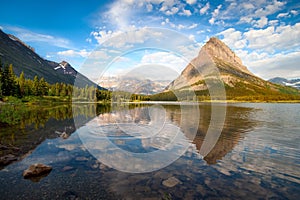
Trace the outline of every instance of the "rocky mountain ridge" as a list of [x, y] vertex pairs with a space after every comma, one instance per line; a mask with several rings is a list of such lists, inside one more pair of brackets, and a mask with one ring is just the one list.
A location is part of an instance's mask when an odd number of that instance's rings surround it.
[[63, 61], [60, 63], [55, 62], [44, 59], [37, 54], [34, 49], [18, 38], [10, 34], [7, 34], [0, 30], [0, 59], [3, 64], [13, 64], [15, 75], [20, 75], [23, 70], [26, 78], [32, 79], [36, 76], [40, 77], [38, 78], [44, 77], [46, 81], [52, 84], [58, 82], [70, 84], [74, 84], [75, 79], [76, 81], [76, 85], [81, 87], [85, 87], [85, 85], [92, 85], [96, 86], [96, 84], [80, 73], [75, 70], [70, 64], [65, 61]]

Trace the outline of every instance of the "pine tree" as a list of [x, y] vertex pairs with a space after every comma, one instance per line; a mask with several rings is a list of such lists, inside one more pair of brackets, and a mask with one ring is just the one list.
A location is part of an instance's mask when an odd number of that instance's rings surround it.
[[48, 85], [44, 78], [42, 77], [39, 82], [39, 95], [43, 96], [41, 95], [47, 95], [48, 91]]
[[19, 80], [20, 92], [21, 96], [24, 96], [25, 94], [25, 78], [23, 70], [22, 73], [21, 72]]
[[37, 76], [35, 76], [33, 82], [33, 89], [32, 87], [33, 90], [32, 91], [34, 96], [39, 96], [40, 95], [39, 80]]
[[55, 85], [55, 96], [60, 96], [60, 85], [61, 84], [57, 83]]

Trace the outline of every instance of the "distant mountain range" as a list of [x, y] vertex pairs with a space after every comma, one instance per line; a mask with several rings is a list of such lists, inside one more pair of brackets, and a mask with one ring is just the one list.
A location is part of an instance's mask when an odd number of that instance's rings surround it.
[[99, 82], [100, 85], [112, 91], [124, 91], [137, 94], [149, 95], [157, 93], [163, 92], [165, 88], [171, 81], [172, 80], [152, 80], [143, 78], [133, 77], [119, 76], [121, 77], [112, 76], [110, 77], [102, 77], [100, 81]]
[[47, 60], [42, 58], [35, 52], [34, 48], [29, 46], [18, 38], [10, 34], [7, 34], [0, 30], [0, 59], [3, 64], [13, 64], [13, 68], [16, 75], [20, 75], [23, 70], [26, 79], [27, 78], [33, 79], [36, 74], [39, 78], [43, 77], [48, 82], [52, 84], [58, 82], [73, 84], [76, 78], [76, 86], [84, 87], [86, 85], [92, 86], [92, 85], [96, 86], [96, 84], [80, 73], [75, 70], [68, 62], [64, 61], [59, 63]]
[[285, 86], [290, 86], [295, 88], [300, 89], [300, 79], [289, 79], [291, 80], [284, 78], [280, 77], [277, 77], [267, 80], [273, 83], [279, 84]]
[[182, 72], [180, 76], [175, 79], [166, 89], [165, 91], [180, 91], [191, 90], [195, 91], [197, 95], [209, 95], [209, 89], [214, 86], [207, 84], [213, 82], [220, 78], [225, 88], [227, 99], [235, 99], [244, 97], [265, 96], [274, 96], [278, 97], [286, 95], [300, 95], [299, 91], [293, 88], [271, 83], [260, 78], [251, 73], [242, 63], [241, 59], [224, 43], [217, 38], [213, 37], [202, 47], [197, 57], [192, 60]]

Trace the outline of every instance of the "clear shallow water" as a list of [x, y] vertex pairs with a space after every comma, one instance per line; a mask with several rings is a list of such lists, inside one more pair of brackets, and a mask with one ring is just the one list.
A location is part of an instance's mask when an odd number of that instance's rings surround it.
[[[73, 108], [76, 122], [81, 121], [81, 124], [75, 123], [77, 130], [66, 139], [59, 137], [49, 137], [40, 144], [20, 161], [7, 166], [0, 171], [0, 189], [1, 199], [148, 199], [214, 199], [218, 198], [237, 199], [297, 199], [300, 195], [300, 104], [250, 104], [229, 104], [225, 107], [227, 112], [222, 133], [213, 147], [205, 157], [200, 153], [210, 124], [217, 124], [211, 118], [211, 107], [207, 104], [200, 104], [197, 110], [192, 106], [188, 106], [182, 111], [179, 105], [166, 105], [160, 110], [151, 110], [151, 106], [131, 106], [129, 110], [103, 107], [83, 106], [79, 108]], [[168, 153], [163, 155], [167, 157], [181, 155], [178, 159], [167, 166], [158, 170], [145, 173], [126, 173], [107, 166], [111, 164], [109, 158], [116, 166], [120, 165], [140, 168], [148, 167], [144, 165], [134, 165], [125, 158], [116, 154], [116, 148], [129, 152], [138, 153], [145, 153], [161, 151]], [[23, 179], [22, 172], [30, 165], [38, 162], [51, 165], [53, 169], [51, 173], [39, 182], [33, 182]], [[29, 131], [28, 136], [44, 131], [55, 132], [55, 128], [63, 131], [65, 127], [75, 127], [68, 117], [64, 119], [49, 119], [42, 128]], [[142, 131], [144, 127], [150, 125], [159, 134], [152, 141], [141, 136], [149, 136], [152, 132]], [[162, 123], [172, 125], [178, 137], [174, 137], [170, 129], [159, 132]], [[171, 150], [187, 147], [183, 154], [179, 151], [170, 151], [164, 146], [174, 140], [174, 146]], [[133, 122], [140, 126], [134, 128], [127, 126], [112, 126], [117, 123]], [[160, 159], [145, 163], [151, 166], [157, 166], [165, 160]], [[8, 137], [7, 128], [1, 128], [1, 141]], [[171, 187], [166, 186], [166, 179], [175, 179], [175, 186]], [[222, 110], [225, 105], [219, 104], [214, 108]], [[110, 146], [102, 146], [107, 139], [111, 142]], [[186, 110], [188, 120], [183, 122], [182, 116], [186, 116]], [[195, 118], [199, 124], [195, 131]], [[156, 111], [160, 115], [153, 115], [152, 111]]]

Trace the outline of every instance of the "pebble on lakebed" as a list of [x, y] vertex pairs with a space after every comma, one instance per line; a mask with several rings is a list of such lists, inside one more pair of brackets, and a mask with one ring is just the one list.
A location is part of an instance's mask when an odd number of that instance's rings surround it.
[[162, 184], [167, 187], [172, 187], [176, 186], [176, 185], [181, 183], [178, 179], [173, 176], [163, 181]]
[[27, 179], [33, 178], [36, 177], [40, 177], [40, 176], [44, 177], [46, 176], [51, 172], [52, 168], [51, 166], [45, 165], [40, 163], [36, 163], [36, 164], [31, 165], [28, 169], [24, 170], [23, 175], [24, 178]]

